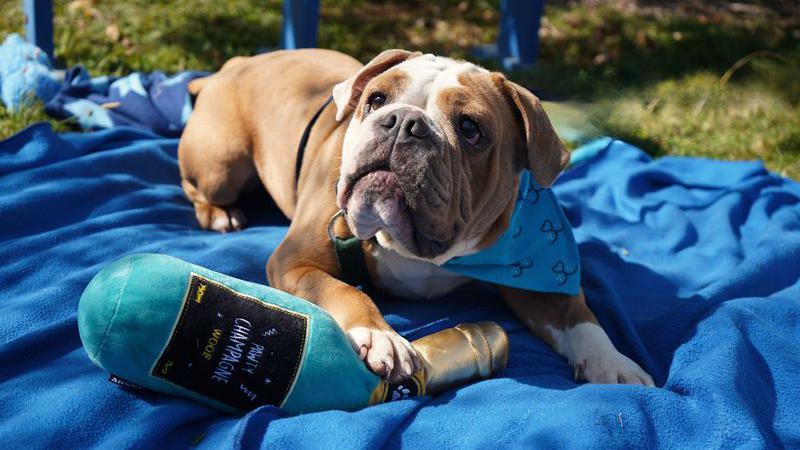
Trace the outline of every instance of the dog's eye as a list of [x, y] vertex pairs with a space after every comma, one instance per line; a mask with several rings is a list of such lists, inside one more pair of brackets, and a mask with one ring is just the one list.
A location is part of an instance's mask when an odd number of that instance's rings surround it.
[[376, 92], [371, 94], [367, 101], [365, 108], [365, 115], [379, 108], [384, 105], [386, 101], [386, 96], [382, 93]]
[[458, 126], [459, 132], [464, 139], [471, 145], [476, 145], [480, 140], [482, 136], [482, 133], [478, 124], [472, 119], [468, 117], [462, 117], [459, 121]]

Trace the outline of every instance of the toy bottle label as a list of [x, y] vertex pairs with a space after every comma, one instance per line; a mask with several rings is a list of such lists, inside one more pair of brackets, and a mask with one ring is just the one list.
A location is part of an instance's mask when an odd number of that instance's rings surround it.
[[294, 384], [306, 346], [308, 317], [238, 292], [193, 272], [181, 312], [170, 339], [152, 370], [151, 375], [241, 410], [250, 410], [262, 405], [281, 406]]

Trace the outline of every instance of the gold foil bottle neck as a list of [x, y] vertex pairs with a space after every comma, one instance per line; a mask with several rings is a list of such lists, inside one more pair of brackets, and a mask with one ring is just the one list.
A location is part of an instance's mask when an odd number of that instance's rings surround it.
[[411, 343], [425, 359], [426, 385], [426, 393], [434, 395], [463, 384], [491, 377], [506, 367], [508, 355], [508, 339], [504, 330], [495, 322], [481, 322], [477, 324], [464, 323], [419, 339]]

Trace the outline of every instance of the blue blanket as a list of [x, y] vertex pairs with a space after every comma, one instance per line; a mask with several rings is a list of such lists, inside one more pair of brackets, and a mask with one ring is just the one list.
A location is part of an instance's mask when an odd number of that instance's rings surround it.
[[208, 74], [204, 72], [188, 71], [169, 76], [161, 72], [143, 73], [137, 72], [121, 77], [104, 76], [92, 77], [82, 66], [75, 66], [66, 72], [61, 88], [45, 105], [46, 112], [57, 119], [73, 119], [83, 129], [95, 130], [111, 128], [117, 126], [130, 126], [149, 130], [167, 137], [178, 137], [183, 129], [193, 109], [192, 100], [187, 90], [187, 84], [194, 79]]
[[179, 185], [175, 140], [125, 126], [95, 133], [57, 135], [40, 123], [0, 144], [0, 441], [8, 448], [150, 447], [245, 448], [502, 447], [747, 447], [800, 446], [800, 184], [770, 173], [758, 162], [724, 162], [685, 158], [650, 159], [644, 152], [619, 141], [609, 142], [602, 151], [562, 176], [555, 188], [579, 242], [587, 299], [615, 344], [652, 374], [660, 388], [577, 384], [567, 363], [514, 319], [491, 288], [474, 283], [441, 300], [414, 303], [378, 300], [390, 323], [410, 340], [463, 321], [496, 320], [508, 330], [511, 341], [509, 367], [501, 376], [442, 394], [385, 404], [350, 413], [335, 411], [290, 417], [269, 406], [242, 416], [227, 416], [192, 402], [153, 394], [133, 394], [107, 381], [107, 375], [92, 365], [80, 344], [76, 323], [77, 301], [88, 280], [106, 263], [131, 252], [162, 252], [247, 280], [264, 282], [266, 260], [284, 235], [287, 223], [260, 193], [243, 201], [252, 223], [246, 231], [225, 235], [200, 230]]

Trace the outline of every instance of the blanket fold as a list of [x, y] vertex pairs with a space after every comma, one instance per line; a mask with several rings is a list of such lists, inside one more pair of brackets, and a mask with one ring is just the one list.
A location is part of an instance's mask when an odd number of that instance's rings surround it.
[[123, 77], [113, 76], [90, 77], [89, 73], [81, 66], [74, 66], [66, 72], [62, 87], [52, 98], [48, 99], [45, 108], [48, 114], [62, 120], [74, 120], [81, 128], [91, 130], [106, 129], [118, 126], [127, 126], [145, 129], [166, 137], [178, 137], [186, 123], [193, 109], [193, 100], [187, 90], [187, 84], [194, 79], [208, 74], [206, 72], [186, 71], [169, 76], [161, 72], [144, 73], [136, 72]]

